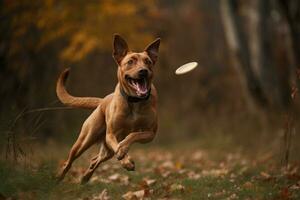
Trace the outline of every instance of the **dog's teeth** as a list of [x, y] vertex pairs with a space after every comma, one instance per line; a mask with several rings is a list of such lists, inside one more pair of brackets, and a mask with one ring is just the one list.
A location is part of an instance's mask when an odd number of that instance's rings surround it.
[[140, 96], [146, 94], [148, 92], [147, 85], [147, 80], [146, 78], [143, 78], [139, 79], [129, 79], [129, 83], [135, 88], [136, 92], [137, 95]]

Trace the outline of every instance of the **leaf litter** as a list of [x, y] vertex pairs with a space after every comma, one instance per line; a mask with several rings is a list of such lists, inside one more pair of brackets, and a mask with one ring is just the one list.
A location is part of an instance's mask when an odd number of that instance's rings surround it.
[[[266, 164], [266, 156], [263, 157], [265, 167], [259, 167], [261, 162], [247, 158], [238, 153], [233, 153], [224, 154], [223, 159], [217, 161], [209, 157], [207, 152], [198, 149], [193, 152], [175, 152], [159, 149], [155, 149], [148, 152], [141, 150], [136, 150], [131, 153], [132, 158], [136, 161], [137, 167], [135, 172], [128, 172], [122, 168], [119, 162], [115, 158], [99, 167], [91, 179], [90, 184], [96, 184], [100, 183], [109, 184], [110, 186], [99, 193], [92, 196], [88, 199], [94, 200], [98, 199], [103, 200], [115, 199], [116, 195], [118, 199], [133, 200], [162, 199], [183, 199], [190, 194], [201, 192], [201, 190], [193, 185], [186, 185], [186, 181], [191, 181], [192, 184], [206, 180], [215, 180], [217, 184], [223, 181], [228, 182], [229, 186], [214, 189], [210, 188], [205, 195], [207, 199], [238, 199], [242, 198], [239, 193], [243, 191], [257, 191], [262, 184], [268, 184], [273, 185], [274, 190], [269, 195], [273, 194], [273, 199], [292, 199], [299, 196], [300, 190], [299, 164], [292, 165], [287, 169], [276, 169], [273, 164]], [[71, 169], [71, 176], [70, 180], [74, 182], [84, 173], [83, 167], [76, 167]], [[121, 192], [117, 194], [110, 190], [111, 185], [122, 187]], [[264, 197], [257, 193], [257, 196], [251, 194], [247, 199], [259, 199]], [[261, 171], [252, 171], [258, 167]], [[272, 157], [268, 153], [268, 158]]]

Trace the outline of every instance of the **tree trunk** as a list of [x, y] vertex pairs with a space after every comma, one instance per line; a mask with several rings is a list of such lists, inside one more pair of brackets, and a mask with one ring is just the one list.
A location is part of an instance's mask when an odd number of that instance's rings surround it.
[[[251, 107], [259, 106], [261, 108], [266, 108], [267, 103], [267, 99], [266, 99], [260, 84], [251, 67], [250, 57], [248, 47], [245, 36], [242, 31], [239, 25], [239, 20], [236, 11], [236, 0], [222, 0], [220, 4], [221, 8], [221, 15], [224, 28], [225, 35], [229, 49], [230, 55], [233, 63], [237, 71], [242, 85], [244, 90], [245, 97]], [[256, 62], [260, 62], [260, 58], [258, 56]]]
[[[270, 27], [267, 22], [271, 8], [270, 2], [267, 0], [262, 1], [260, 0], [253, 0], [249, 2], [248, 1], [249, 5], [247, 11], [248, 31], [248, 41], [250, 57], [250, 63], [255, 75], [257, 78], [265, 95], [268, 100], [270, 107], [275, 110], [280, 110], [288, 105], [289, 100], [285, 94], [289, 91], [289, 86], [288, 81], [286, 77], [282, 77], [283, 70], [278, 70], [284, 68], [283, 66], [277, 66], [280, 62], [278, 64], [278, 59], [276, 56], [277, 54], [273, 55], [270, 46], [276, 47], [275, 43], [270, 39], [271, 35], [271, 31], [278, 32], [275, 27]], [[276, 51], [286, 51], [281, 48]], [[280, 40], [276, 43], [282, 43]]]
[[291, 68], [291, 77], [293, 84], [297, 84], [298, 88], [300, 88], [300, 81], [297, 77], [296, 73], [300, 70], [300, 4], [299, 0], [276, 0], [279, 6], [279, 11], [281, 15], [285, 20], [287, 24], [287, 34], [288, 36], [287, 40], [286, 38], [289, 57]]

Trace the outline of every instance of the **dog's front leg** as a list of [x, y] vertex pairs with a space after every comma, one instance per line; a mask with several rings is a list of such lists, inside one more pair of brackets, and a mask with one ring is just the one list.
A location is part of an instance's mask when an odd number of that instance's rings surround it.
[[106, 135], [106, 143], [113, 152], [116, 153], [118, 149], [118, 142], [116, 137], [113, 133], [109, 132], [107, 132]]
[[[112, 150], [116, 153], [118, 150], [119, 145], [116, 136], [112, 133], [108, 132], [106, 135], [106, 143], [111, 149]], [[119, 159], [121, 163], [122, 166], [129, 171], [133, 171], [135, 169], [135, 165], [134, 162], [129, 155], [128, 156], [126, 152], [123, 157], [122, 159]]]
[[156, 134], [152, 131], [144, 131], [142, 132], [134, 132], [130, 133], [127, 137], [118, 144], [118, 147], [116, 153], [119, 160], [123, 159], [124, 157], [127, 153], [129, 149], [129, 148], [132, 144], [137, 142], [142, 143], [146, 143], [151, 142], [154, 138]]

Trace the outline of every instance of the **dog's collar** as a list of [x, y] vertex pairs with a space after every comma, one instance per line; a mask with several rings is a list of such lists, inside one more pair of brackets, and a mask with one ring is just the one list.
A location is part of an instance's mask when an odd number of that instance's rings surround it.
[[151, 94], [151, 86], [146, 96], [141, 98], [142, 97], [137, 97], [128, 95], [120, 85], [120, 92], [121, 94], [128, 102], [135, 103], [148, 100]]

